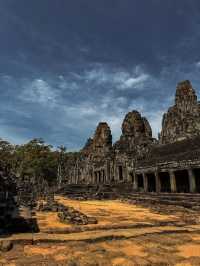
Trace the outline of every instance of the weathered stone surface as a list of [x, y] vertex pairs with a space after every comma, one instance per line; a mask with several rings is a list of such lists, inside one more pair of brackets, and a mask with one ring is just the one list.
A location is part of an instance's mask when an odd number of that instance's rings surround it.
[[190, 82], [187, 79], [186, 81], [180, 82], [177, 86], [176, 94], [175, 99], [175, 105], [169, 108], [168, 112], [163, 116], [162, 129], [160, 136], [160, 143], [164, 144], [168, 143], [172, 143], [178, 141], [200, 135], [200, 104], [198, 103], [196, 94]]
[[[107, 170], [106, 160], [110, 161], [112, 152], [112, 136], [110, 128], [107, 123], [101, 121], [98, 125], [95, 131], [93, 138], [89, 138], [85, 146], [81, 151], [80, 157], [76, 164], [75, 168], [73, 172], [76, 173], [76, 178], [74, 178], [75, 182], [73, 183], [93, 183], [95, 179], [105, 179]], [[94, 172], [96, 168], [99, 172], [97, 177]]]
[[134, 110], [135, 111], [129, 112], [125, 117], [122, 126], [122, 132], [124, 136], [131, 136], [135, 138], [147, 137], [150, 138], [152, 137], [152, 131], [150, 126], [146, 118], [142, 117], [140, 113], [139, 112]]
[[86, 156], [90, 155], [92, 153], [100, 154], [104, 153], [109, 152], [112, 147], [112, 138], [111, 131], [107, 123], [103, 122], [100, 122], [97, 127], [93, 138], [89, 138], [86, 143], [84, 147], [81, 152]]
[[107, 123], [103, 122], [101, 122], [97, 127], [95, 132], [93, 140], [91, 145], [92, 149], [92, 153], [100, 154], [104, 153], [104, 154], [110, 151], [112, 147], [112, 137], [110, 128]]
[[58, 213], [58, 217], [62, 223], [67, 223], [79, 225], [96, 224], [98, 223], [97, 219], [94, 217], [89, 217], [86, 215], [78, 211], [71, 207], [62, 206], [62, 211]]
[[92, 149], [93, 141], [93, 139], [91, 138], [89, 138], [86, 143], [84, 147], [81, 151], [85, 156], [88, 156], [90, 153]]
[[124, 152], [122, 153], [132, 152], [137, 155], [137, 151], [141, 152], [144, 147], [147, 147], [147, 145], [153, 142], [152, 135], [152, 131], [150, 125], [148, 121], [144, 116], [143, 118], [139, 112], [134, 110], [134, 111], [130, 112], [126, 115], [122, 125], [122, 134], [120, 138], [120, 140], [115, 143], [114, 148], [117, 151]]
[[4, 252], [8, 252], [9, 251], [13, 248], [13, 244], [12, 241], [6, 240], [2, 240], [4, 241], [0, 241], [0, 251]]
[[89, 217], [86, 215], [77, 210], [72, 207], [63, 205], [53, 200], [45, 203], [46, 204], [41, 203], [38, 205], [38, 209], [36, 210], [43, 212], [57, 212], [59, 220], [63, 223], [77, 224], [78, 225], [94, 224], [98, 223], [97, 219], [94, 217]]

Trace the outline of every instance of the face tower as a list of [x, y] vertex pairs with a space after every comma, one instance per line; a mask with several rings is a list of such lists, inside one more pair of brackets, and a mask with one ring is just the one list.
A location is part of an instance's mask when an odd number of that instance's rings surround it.
[[175, 97], [175, 102], [174, 106], [170, 107], [167, 113], [164, 114], [162, 124], [162, 130], [160, 136], [160, 143], [163, 144], [171, 143], [185, 139], [194, 137], [195, 136], [200, 135], [200, 106], [197, 100], [197, 97], [195, 91], [191, 85], [190, 81], [187, 80], [182, 82], [178, 83]]

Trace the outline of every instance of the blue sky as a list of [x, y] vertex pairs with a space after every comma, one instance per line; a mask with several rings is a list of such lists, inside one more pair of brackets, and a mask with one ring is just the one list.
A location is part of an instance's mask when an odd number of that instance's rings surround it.
[[190, 79], [199, 96], [200, 77], [200, 0], [194, 0], [57, 0], [0, 0], [0, 136], [14, 143], [23, 143], [34, 137], [41, 137], [47, 142], [55, 146], [62, 144], [72, 151], [81, 148], [88, 137], [92, 135], [99, 121], [107, 121], [111, 127], [114, 141], [120, 136], [122, 120], [127, 112], [136, 109], [149, 119], [155, 137], [160, 130], [162, 115], [173, 103], [175, 90], [177, 82], [186, 79]]

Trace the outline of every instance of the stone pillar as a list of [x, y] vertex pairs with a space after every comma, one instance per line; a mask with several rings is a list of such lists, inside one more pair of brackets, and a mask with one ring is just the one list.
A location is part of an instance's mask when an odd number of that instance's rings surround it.
[[99, 174], [99, 183], [102, 183], [102, 171], [100, 169]]
[[93, 177], [92, 184], [95, 184], [95, 172], [93, 168]]
[[177, 192], [176, 191], [176, 181], [175, 174], [173, 170], [170, 170], [169, 173], [170, 177], [171, 191], [173, 193]]
[[103, 175], [102, 179], [103, 183], [106, 183], [106, 179], [105, 170], [104, 168], [102, 171], [102, 177]]
[[114, 182], [115, 176], [115, 170], [114, 172], [115, 167], [114, 169], [115, 164], [113, 162], [110, 166], [110, 183], [111, 181]]
[[125, 172], [124, 170], [125, 177], [124, 178], [125, 182], [129, 182], [130, 181], [129, 178], [129, 169], [126, 163], [125, 165]]
[[119, 166], [115, 165], [114, 172], [115, 173], [114, 176], [115, 181], [117, 181], [118, 183], [119, 179], [118, 171], [118, 167]]
[[144, 188], [144, 192], [148, 192], [148, 179], [146, 174], [144, 172], [143, 174], [143, 178]]
[[192, 193], [196, 192], [196, 182], [194, 174], [192, 169], [188, 169], [189, 182], [190, 186], [190, 192]]
[[94, 182], [94, 172], [92, 168], [91, 173], [91, 184], [95, 183]]
[[109, 183], [110, 181], [110, 164], [107, 160], [106, 169], [106, 183]]
[[161, 192], [161, 186], [160, 177], [158, 173], [158, 171], [155, 172], [156, 186], [156, 192], [159, 193]]
[[136, 192], [138, 189], [138, 178], [136, 174], [134, 173], [133, 172], [134, 176], [133, 188]]
[[97, 180], [98, 176], [97, 178], [97, 172], [95, 170], [94, 175], [94, 184], [97, 184]]

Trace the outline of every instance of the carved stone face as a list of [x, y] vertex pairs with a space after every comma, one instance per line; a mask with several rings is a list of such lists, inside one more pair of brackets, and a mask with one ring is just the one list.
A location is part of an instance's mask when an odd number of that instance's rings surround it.
[[190, 82], [188, 81], [184, 81], [180, 83], [177, 86], [176, 94], [175, 99], [175, 104], [177, 107], [179, 109], [186, 112], [190, 111], [190, 110], [193, 106], [197, 104], [197, 97], [195, 91], [192, 86]]
[[104, 122], [98, 124], [93, 140], [93, 150], [94, 150], [98, 153], [103, 153], [103, 151], [105, 151], [109, 150], [112, 146], [112, 138], [111, 131], [107, 123], [102, 123]]
[[136, 137], [145, 132], [145, 127], [144, 122], [141, 116], [137, 111], [133, 111], [133, 112], [128, 113], [125, 118], [122, 125], [122, 133], [125, 135], [131, 135]]
[[195, 91], [192, 86], [190, 82], [186, 80], [187, 81], [180, 82], [177, 86], [176, 94], [175, 99], [175, 105], [169, 108], [168, 112], [164, 115], [163, 120], [161, 136], [160, 140], [162, 144], [170, 143], [181, 140], [188, 137], [192, 137], [200, 134], [200, 131], [197, 125], [200, 123], [200, 110]]

